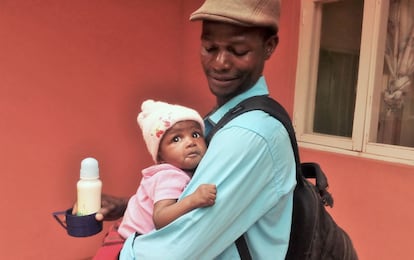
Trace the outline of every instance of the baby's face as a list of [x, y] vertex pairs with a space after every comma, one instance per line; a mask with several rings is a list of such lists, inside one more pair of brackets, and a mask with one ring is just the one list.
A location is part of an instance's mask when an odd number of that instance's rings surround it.
[[171, 127], [164, 135], [160, 143], [158, 154], [158, 161], [162, 163], [168, 163], [184, 170], [192, 170], [196, 168], [206, 151], [207, 147], [201, 126], [195, 121], [188, 120], [178, 122]]

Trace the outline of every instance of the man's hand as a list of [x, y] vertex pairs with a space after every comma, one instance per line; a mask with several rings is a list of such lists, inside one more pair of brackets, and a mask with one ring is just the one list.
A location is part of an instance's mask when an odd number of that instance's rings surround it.
[[[129, 200], [125, 198], [121, 198], [105, 194], [102, 194], [101, 199], [101, 208], [97, 213], [95, 217], [97, 221], [109, 221], [116, 220], [122, 217], [123, 216], [127, 206], [128, 201]], [[72, 214], [76, 215], [77, 211], [77, 204], [75, 203], [73, 207]]]
[[121, 198], [105, 194], [102, 194], [101, 201], [101, 208], [96, 215], [96, 219], [99, 221], [103, 220], [107, 221], [116, 220], [122, 217], [124, 214], [127, 207], [128, 199], [124, 198]]

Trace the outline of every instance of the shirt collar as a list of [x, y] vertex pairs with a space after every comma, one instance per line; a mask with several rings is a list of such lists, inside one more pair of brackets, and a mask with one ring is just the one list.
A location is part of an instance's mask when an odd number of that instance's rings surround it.
[[207, 116], [206, 120], [207, 120], [211, 123], [216, 124], [225, 114], [227, 112], [234, 107], [239, 103], [244, 100], [253, 96], [264, 95], [268, 95], [269, 93], [267, 85], [264, 76], [261, 76], [254, 86], [246, 91], [236, 96], [217, 109], [217, 110]]

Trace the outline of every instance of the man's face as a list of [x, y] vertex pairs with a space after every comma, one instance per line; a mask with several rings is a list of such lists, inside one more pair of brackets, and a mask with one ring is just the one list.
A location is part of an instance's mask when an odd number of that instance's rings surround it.
[[235, 96], [251, 88], [257, 81], [262, 74], [265, 62], [270, 56], [277, 43], [276, 36], [265, 39], [265, 29], [261, 28], [243, 27], [224, 23], [208, 21], [203, 21], [201, 40], [201, 61], [208, 83], [210, 90], [217, 98], [218, 105], [222, 105]]

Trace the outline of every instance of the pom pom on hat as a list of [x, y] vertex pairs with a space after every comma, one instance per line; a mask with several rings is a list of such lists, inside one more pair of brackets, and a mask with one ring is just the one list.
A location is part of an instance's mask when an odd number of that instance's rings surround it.
[[200, 125], [204, 135], [204, 121], [197, 111], [180, 105], [170, 104], [161, 101], [147, 100], [142, 103], [141, 108], [142, 111], [138, 114], [137, 120], [140, 127], [148, 150], [155, 162], [157, 162], [157, 158], [160, 142], [166, 131], [176, 123], [182, 121], [190, 120], [198, 122]]
[[206, 0], [200, 8], [191, 14], [190, 19], [191, 21], [202, 20], [208, 20], [229, 23], [249, 27], [257, 26], [262, 27], [269, 27], [276, 31], [278, 30], [280, 15], [280, 4], [281, 0]]

